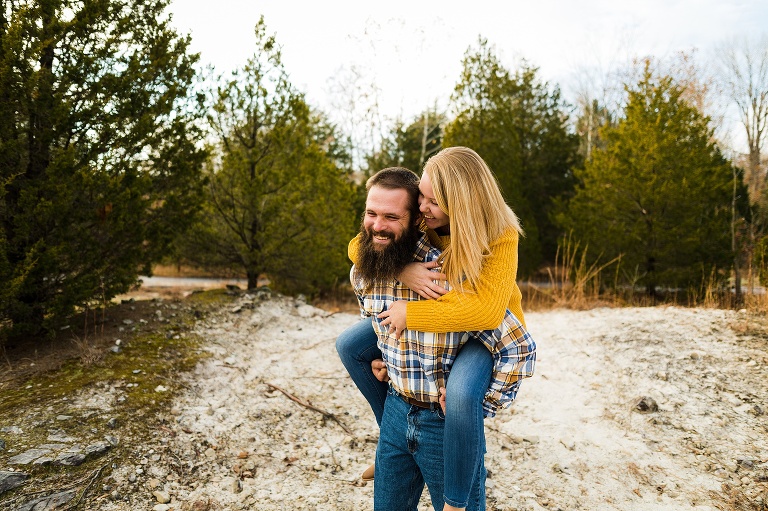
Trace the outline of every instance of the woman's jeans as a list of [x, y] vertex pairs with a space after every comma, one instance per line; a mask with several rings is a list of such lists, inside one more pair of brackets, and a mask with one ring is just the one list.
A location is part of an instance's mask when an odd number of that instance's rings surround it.
[[[493, 363], [492, 355], [484, 345], [475, 339], [470, 339], [462, 348], [454, 363], [447, 382], [446, 416], [444, 438], [444, 494], [446, 502], [456, 507], [466, 507], [472, 483], [485, 452], [482, 401], [489, 385]], [[371, 370], [371, 361], [381, 357], [381, 353], [376, 344], [377, 340], [370, 319], [363, 319], [340, 334], [336, 342], [336, 347], [342, 362], [356, 385], [368, 402], [380, 427], [389, 384], [377, 380]]]
[[374, 414], [377, 423], [380, 427], [388, 388], [388, 383], [378, 381], [371, 370], [371, 361], [382, 358], [382, 354], [377, 345], [377, 336], [374, 332], [370, 318], [365, 318], [344, 331], [336, 338], [336, 348], [342, 362], [357, 387], [368, 402]]

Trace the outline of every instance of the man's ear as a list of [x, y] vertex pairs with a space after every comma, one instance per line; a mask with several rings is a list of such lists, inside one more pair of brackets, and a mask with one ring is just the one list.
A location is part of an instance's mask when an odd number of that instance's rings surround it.
[[418, 227], [421, 223], [423, 218], [423, 214], [420, 212], [418, 214], [414, 216], [413, 225]]

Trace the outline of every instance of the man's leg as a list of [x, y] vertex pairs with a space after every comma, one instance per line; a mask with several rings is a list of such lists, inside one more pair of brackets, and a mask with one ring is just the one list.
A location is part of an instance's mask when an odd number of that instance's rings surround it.
[[374, 511], [416, 511], [424, 486], [424, 480], [412, 453], [414, 432], [411, 411], [412, 407], [396, 395], [390, 394], [385, 403], [376, 455], [376, 478], [374, 484]]
[[411, 437], [414, 439], [413, 446], [415, 459], [429, 490], [434, 511], [442, 511], [444, 504], [444, 471], [443, 440], [445, 421], [441, 411], [437, 408], [434, 410], [420, 409], [415, 413], [411, 415], [411, 422], [414, 433]]
[[382, 358], [381, 352], [377, 345], [377, 337], [372, 326], [370, 318], [362, 320], [345, 330], [337, 337], [336, 348], [340, 358], [355, 384], [368, 402], [374, 414], [376, 421], [380, 425], [388, 388], [388, 384], [377, 380], [371, 371], [371, 361]]

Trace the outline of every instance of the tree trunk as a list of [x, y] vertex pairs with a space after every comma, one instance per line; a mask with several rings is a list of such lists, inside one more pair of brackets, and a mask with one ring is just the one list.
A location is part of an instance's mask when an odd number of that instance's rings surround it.
[[742, 301], [741, 279], [739, 259], [740, 253], [737, 241], [736, 233], [737, 215], [736, 203], [737, 197], [737, 177], [738, 177], [736, 168], [732, 165], [733, 183], [732, 206], [732, 220], [731, 225], [733, 261], [735, 294], [734, 299], [736, 305], [740, 305]]
[[247, 272], [247, 290], [255, 290], [258, 286], [258, 281], [259, 273], [260, 272], [248, 269]]

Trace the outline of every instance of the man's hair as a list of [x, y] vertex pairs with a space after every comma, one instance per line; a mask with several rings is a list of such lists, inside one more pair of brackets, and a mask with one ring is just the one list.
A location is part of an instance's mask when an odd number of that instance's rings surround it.
[[418, 202], [420, 177], [412, 171], [402, 167], [389, 167], [379, 171], [368, 179], [366, 183], [366, 190], [369, 191], [374, 186], [379, 186], [386, 189], [403, 189], [407, 192], [409, 201], [408, 207], [411, 224], [419, 215], [419, 206]]

